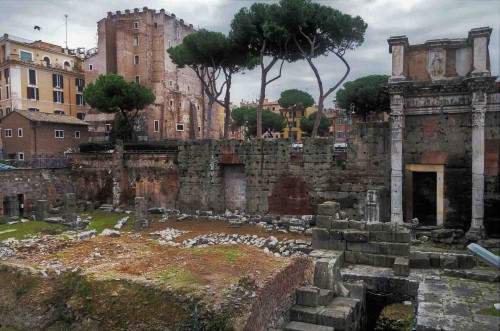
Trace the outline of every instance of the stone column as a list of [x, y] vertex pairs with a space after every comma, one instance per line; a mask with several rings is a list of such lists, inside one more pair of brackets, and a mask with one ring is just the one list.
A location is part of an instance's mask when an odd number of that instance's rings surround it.
[[148, 209], [147, 206], [147, 202], [145, 198], [143, 197], [136, 197], [135, 200], [136, 221], [136, 230], [139, 230], [143, 225], [148, 226], [147, 221], [148, 223], [147, 216]]
[[115, 144], [115, 148], [113, 156], [113, 207], [117, 207], [121, 205], [121, 195], [122, 191], [121, 184], [121, 174], [123, 167], [123, 143], [121, 140], [117, 140]]
[[35, 204], [35, 220], [38, 221], [42, 221], [46, 218], [48, 217], [48, 212], [49, 208], [48, 201], [46, 200], [37, 200]]
[[64, 200], [65, 204], [65, 215], [64, 220], [65, 218], [66, 223], [70, 223], [73, 224], [75, 231], [76, 229], [76, 222], [77, 218], [76, 211], [77, 206], [76, 205], [76, 195], [73, 193], [67, 193], [65, 196]]
[[389, 51], [392, 55], [392, 74], [389, 80], [390, 103], [391, 109], [390, 119], [391, 127], [391, 222], [399, 223], [403, 223], [403, 197], [402, 186], [403, 182], [402, 161], [402, 150], [403, 152], [402, 142], [404, 123], [404, 110], [403, 112], [404, 89], [407, 85], [406, 81], [407, 69], [406, 53], [409, 46], [407, 36], [396, 36], [388, 39]]
[[495, 78], [490, 76], [486, 77], [482, 76], [468, 79], [469, 87], [472, 94], [471, 114], [472, 130], [472, 215], [471, 226], [467, 235], [472, 240], [476, 240], [485, 237], [484, 220], [484, 171], [485, 149], [485, 119], [487, 103], [487, 95], [486, 91], [493, 88], [494, 84]]
[[364, 214], [365, 221], [370, 222], [379, 222], [380, 220], [380, 196], [378, 191], [376, 190], [368, 190], [365, 202], [365, 216]]
[[404, 120], [403, 101], [403, 96], [402, 89], [398, 88], [394, 88], [390, 87], [391, 112], [390, 116], [391, 134], [391, 222], [399, 223], [403, 223], [403, 145], [402, 139], [403, 137]]

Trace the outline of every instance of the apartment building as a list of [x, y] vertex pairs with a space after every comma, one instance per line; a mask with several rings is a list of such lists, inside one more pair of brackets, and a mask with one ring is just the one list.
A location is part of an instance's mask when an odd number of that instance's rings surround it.
[[82, 69], [82, 60], [74, 51], [66, 49], [60, 46], [40, 41], [32, 41], [16, 37], [5, 33], [0, 39], [0, 118], [16, 109], [20, 109], [53, 114], [63, 114], [83, 118], [85, 113], [85, 105], [83, 97], [84, 77]]
[[[187, 23], [162, 9], [158, 11], [144, 7], [142, 9], [108, 12], [107, 17], [97, 22], [98, 38], [98, 48], [89, 52], [84, 64], [85, 78], [88, 82], [96, 80], [100, 74], [116, 73], [123, 76], [128, 80], [139, 82], [152, 90], [156, 97], [155, 102], [142, 111], [137, 124], [140, 140], [184, 139], [202, 138], [205, 126], [205, 104], [201, 84], [193, 71], [189, 68], [178, 69], [168, 56], [167, 49], [181, 43], [183, 38], [192, 32], [196, 31], [192, 24]], [[212, 128], [218, 128], [218, 116], [212, 116]], [[212, 130], [212, 138], [218, 138], [218, 130]], [[217, 112], [215, 105], [212, 114]]]

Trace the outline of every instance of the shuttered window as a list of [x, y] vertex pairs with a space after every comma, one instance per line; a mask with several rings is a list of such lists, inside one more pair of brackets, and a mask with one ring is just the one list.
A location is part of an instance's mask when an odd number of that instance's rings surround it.
[[39, 100], [39, 89], [34, 87], [27, 87], [27, 99], [35, 100]]
[[58, 74], [53, 74], [53, 87], [58, 88], [63, 88], [63, 76]]
[[29, 69], [29, 84], [32, 85], [37, 85], [37, 79], [36, 70], [32, 69]]

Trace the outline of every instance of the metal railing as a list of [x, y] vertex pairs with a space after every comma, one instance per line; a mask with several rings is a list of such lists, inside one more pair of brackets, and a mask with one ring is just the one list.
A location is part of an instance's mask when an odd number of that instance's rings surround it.
[[64, 168], [69, 167], [69, 159], [65, 157], [40, 157], [36, 158], [21, 160], [1, 160], [0, 162], [17, 168]]

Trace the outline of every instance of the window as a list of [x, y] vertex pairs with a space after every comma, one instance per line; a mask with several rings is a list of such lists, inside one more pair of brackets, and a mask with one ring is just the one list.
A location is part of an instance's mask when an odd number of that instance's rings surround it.
[[138, 29], [139, 27], [139, 22], [134, 22], [134, 29]]
[[11, 112], [11, 108], [10, 107], [6, 107], [6, 115], [10, 113]]
[[190, 86], [188, 84], [187, 89], [188, 93], [190, 90]]
[[28, 69], [28, 84], [31, 85], [37, 85], [37, 77], [36, 70], [32, 69]]
[[154, 132], [159, 132], [159, 122], [158, 120], [154, 120]]
[[134, 64], [137, 65], [139, 64], [139, 57], [140, 56], [136, 55], [134, 57]]
[[64, 61], [64, 68], [67, 69], [71, 66], [69, 61]]
[[343, 125], [344, 123], [344, 119], [340, 118], [337, 119], [337, 124], [339, 125]]
[[172, 47], [171, 46], [171, 42], [172, 41], [168, 40], [168, 48]]
[[24, 153], [23, 152], [19, 152], [18, 155], [18, 160], [24, 160], [25, 158], [24, 157]]
[[345, 137], [344, 133], [343, 131], [339, 131], [336, 133], [336, 137], [340, 139], [346, 138]]
[[184, 124], [177, 123], [176, 126], [176, 130], [179, 131], [184, 131]]
[[173, 100], [170, 100], [169, 102], [169, 106], [172, 107], [173, 107]]
[[3, 109], [0, 109], [0, 121], [3, 117]]
[[154, 23], [154, 28], [156, 29], [158, 25], [156, 24], [158, 23]]
[[39, 89], [35, 87], [27, 87], [27, 98], [31, 100], [39, 100]]
[[64, 103], [64, 96], [62, 91], [53, 91], [53, 102], [58, 103]]
[[135, 81], [136, 83], [140, 83], [140, 76], [136, 75], [135, 77]]
[[9, 68], [5, 68], [4, 71], [4, 75], [5, 83], [8, 84], [9, 84], [10, 80], [9, 77], [10, 79], [10, 72]]
[[23, 128], [18, 128], [18, 137], [23, 137]]
[[54, 110], [54, 114], [59, 115], [64, 115], [64, 111], [59, 109], [55, 109], [57, 110]]
[[64, 138], [64, 131], [62, 130], [55, 130], [55, 138]]
[[169, 86], [172, 87], [173, 85], [173, 84], [172, 80], [169, 80]]
[[76, 94], [76, 104], [77, 106], [81, 106], [85, 105], [84, 99], [82, 94]]
[[108, 134], [111, 130], [111, 124], [106, 124], [106, 129], [105, 129]]
[[201, 130], [201, 126], [198, 126], [198, 131], [200, 134]]
[[89, 64], [89, 71], [93, 71], [93, 64]]
[[12, 137], [12, 129], [4, 129], [4, 137]]
[[58, 88], [63, 88], [63, 76], [58, 74], [53, 74], [53, 87]]
[[134, 46], [138, 46], [139, 44], [139, 38], [138, 36], [134, 36], [133, 39], [133, 44]]
[[2, 100], [2, 88], [0, 85], [0, 100]]
[[6, 99], [10, 99], [10, 90], [8, 84], [6, 87]]
[[75, 139], [80, 139], [80, 131], [75, 131]]
[[179, 102], [179, 108], [182, 108], [182, 102]]
[[28, 110], [31, 111], [35, 112], [39, 112], [39, 108], [35, 107], [29, 107]]
[[77, 88], [78, 93], [79, 92], [83, 92], [84, 84], [85, 86], [84, 79], [82, 79], [76, 78], [75, 80], [75, 84]]
[[197, 105], [197, 109], [199, 112], [200, 108], [200, 105]]
[[176, 38], [179, 39], [180, 37], [180, 28], [177, 28], [176, 31]]
[[77, 112], [76, 117], [81, 120], [84, 120], [85, 118], [85, 113], [81, 112]]
[[21, 49], [20, 54], [20, 59], [26, 61], [33, 61], [33, 53], [25, 51], [22, 51]]
[[50, 66], [50, 58], [46, 56], [43, 58], [43, 60], [46, 64], [46, 66]]

